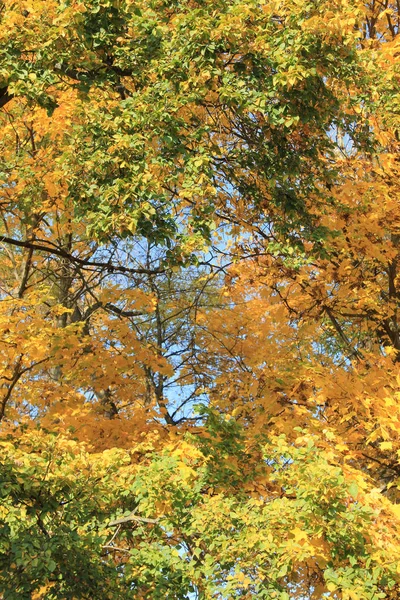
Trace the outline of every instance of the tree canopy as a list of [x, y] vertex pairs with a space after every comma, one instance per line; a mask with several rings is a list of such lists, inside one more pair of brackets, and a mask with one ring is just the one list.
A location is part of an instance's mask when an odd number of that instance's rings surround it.
[[9, 600], [195, 599], [360, 600], [397, 599], [400, 593], [400, 272], [400, 85], [399, 3], [389, 0], [4, 0], [0, 1], [0, 447], [0, 597]]

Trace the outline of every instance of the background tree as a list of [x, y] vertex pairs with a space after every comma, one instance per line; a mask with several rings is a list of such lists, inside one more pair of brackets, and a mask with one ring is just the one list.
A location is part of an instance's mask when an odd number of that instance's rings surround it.
[[398, 478], [399, 428], [398, 222], [398, 4], [388, 2], [210, 0], [195, 2], [137, 1], [21, 2], [1, 3], [1, 210], [0, 407], [2, 458], [1, 482], [0, 589], [4, 599], [203, 598], [358, 599], [397, 598], [399, 594]]

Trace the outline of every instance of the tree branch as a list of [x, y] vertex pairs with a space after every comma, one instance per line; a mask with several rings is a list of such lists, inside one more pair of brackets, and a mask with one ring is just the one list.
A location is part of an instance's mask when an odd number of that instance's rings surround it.
[[121, 517], [121, 518], [110, 522], [107, 526], [112, 527], [116, 526], [130, 522], [144, 523], [151, 524], [156, 524], [160, 521], [157, 519], [152, 519], [141, 517], [138, 516], [132, 513], [131, 514], [125, 517]]
[[355, 348], [353, 346], [351, 342], [347, 337], [339, 323], [328, 306], [324, 305], [323, 308], [324, 312], [326, 313], [335, 329], [342, 340], [347, 346], [351, 352], [350, 357], [353, 356], [357, 357], [358, 359], [362, 359], [362, 354]]
[[8, 87], [3, 87], [1, 88], [0, 89], [0, 108], [4, 107], [7, 103], [13, 99], [13, 95], [8, 93]]
[[165, 269], [131, 268], [113, 264], [110, 262], [105, 263], [105, 262], [86, 260], [75, 256], [60, 248], [54, 248], [44, 245], [36, 244], [29, 240], [22, 241], [4, 236], [0, 236], [0, 243], [3, 243], [47, 253], [65, 258], [74, 263], [78, 264], [83, 267], [97, 267], [106, 269], [111, 273], [153, 274], [160, 274], [165, 272]]
[[123, 548], [118, 547], [109, 545], [106, 545], [102, 547], [105, 551], [106, 550], [125, 553], [130, 553], [130, 550]]

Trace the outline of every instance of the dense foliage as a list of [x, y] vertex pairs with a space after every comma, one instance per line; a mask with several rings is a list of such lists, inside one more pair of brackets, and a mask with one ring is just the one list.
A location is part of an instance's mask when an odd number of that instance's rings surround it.
[[2, 0], [0, 31], [0, 301], [0, 597], [9, 600], [228, 599], [232, 598], [372, 600], [400, 597], [400, 318], [400, 183], [400, 47], [398, 2], [381, 0]]

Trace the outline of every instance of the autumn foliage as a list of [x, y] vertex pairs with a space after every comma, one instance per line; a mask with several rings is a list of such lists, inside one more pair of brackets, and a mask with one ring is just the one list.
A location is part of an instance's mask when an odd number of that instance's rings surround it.
[[0, 4], [0, 447], [0, 597], [6, 600], [200, 599], [357, 600], [398, 599], [400, 594], [400, 70], [399, 3], [386, 0], [4, 0]]

